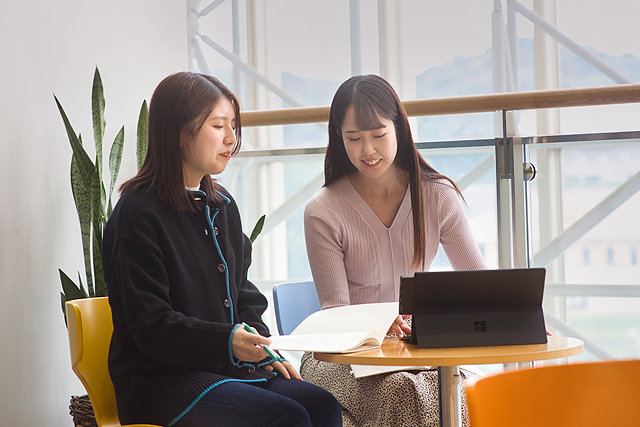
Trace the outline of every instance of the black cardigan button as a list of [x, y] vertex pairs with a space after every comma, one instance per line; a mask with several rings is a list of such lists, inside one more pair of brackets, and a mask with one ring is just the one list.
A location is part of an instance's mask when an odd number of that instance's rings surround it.
[[218, 227], [214, 227], [214, 232], [215, 236], [218, 236], [219, 232]]
[[225, 299], [223, 303], [226, 308], [230, 308], [231, 304], [229, 300], [227, 299]]
[[223, 263], [219, 263], [221, 264], [218, 264], [217, 268], [219, 272], [223, 273], [225, 270], [225, 265]]

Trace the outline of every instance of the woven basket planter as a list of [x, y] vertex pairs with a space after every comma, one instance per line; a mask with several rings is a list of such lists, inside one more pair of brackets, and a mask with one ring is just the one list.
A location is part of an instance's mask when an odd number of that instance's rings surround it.
[[71, 399], [69, 408], [70, 410], [70, 414], [73, 418], [74, 425], [77, 427], [97, 427], [94, 412], [88, 395], [81, 396], [72, 396]]

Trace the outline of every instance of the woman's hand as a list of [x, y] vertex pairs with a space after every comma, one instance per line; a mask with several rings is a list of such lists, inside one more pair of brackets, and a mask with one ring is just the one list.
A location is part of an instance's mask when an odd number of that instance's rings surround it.
[[404, 318], [408, 316], [398, 315], [394, 322], [391, 326], [387, 334], [395, 333], [398, 338], [402, 338], [405, 334], [410, 335], [411, 333], [411, 328], [407, 324], [404, 319]]
[[235, 358], [248, 362], [257, 362], [269, 356], [261, 346], [271, 344], [271, 340], [269, 338], [249, 332], [242, 327], [237, 327], [233, 335], [232, 342], [232, 353]]
[[284, 376], [284, 378], [289, 379], [293, 378], [295, 379], [302, 380], [302, 378], [295, 368], [289, 363], [290, 362], [285, 361], [280, 362], [276, 361], [264, 367], [267, 372], [273, 372], [274, 370]]

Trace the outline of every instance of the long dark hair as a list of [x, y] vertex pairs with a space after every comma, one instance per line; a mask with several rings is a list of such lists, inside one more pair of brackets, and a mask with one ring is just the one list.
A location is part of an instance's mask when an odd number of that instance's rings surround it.
[[392, 121], [395, 125], [398, 147], [395, 162], [402, 170], [408, 172], [411, 196], [412, 215], [414, 230], [414, 250], [412, 265], [416, 269], [424, 266], [425, 248], [425, 218], [424, 205], [421, 188], [421, 180], [434, 180], [443, 179], [451, 183], [458, 194], [462, 196], [460, 190], [453, 180], [439, 173], [425, 161], [415, 146], [406, 112], [396, 92], [386, 80], [376, 75], [362, 75], [349, 78], [338, 89], [332, 101], [328, 128], [329, 140], [324, 163], [325, 179], [325, 187], [338, 179], [357, 170], [348, 157], [340, 131], [347, 111], [352, 106], [354, 107], [355, 121], [360, 130], [371, 130], [383, 126], [378, 117]]
[[[241, 141], [240, 105], [237, 98], [224, 84], [214, 77], [204, 74], [189, 72], [180, 72], [164, 78], [155, 90], [150, 103], [149, 113], [148, 146], [146, 157], [138, 174], [120, 186], [120, 192], [139, 189], [156, 193], [162, 201], [172, 208], [179, 211], [192, 211], [196, 209], [194, 202], [185, 190], [180, 139], [182, 133], [188, 136], [187, 146], [192, 143], [209, 115], [221, 100], [226, 98], [234, 108], [236, 126], [235, 130], [236, 142], [232, 152], [233, 156], [240, 150]], [[211, 201], [219, 198], [217, 191], [219, 187], [210, 176], [206, 175], [201, 181], [200, 187]]]

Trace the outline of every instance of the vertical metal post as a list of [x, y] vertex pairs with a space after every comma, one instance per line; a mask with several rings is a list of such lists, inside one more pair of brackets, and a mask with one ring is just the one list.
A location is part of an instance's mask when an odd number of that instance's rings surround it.
[[[541, 247], [551, 241], [563, 231], [562, 204], [561, 154], [560, 149], [543, 149], [538, 151], [538, 164], [541, 171], [538, 184], [539, 192], [539, 215], [540, 243]], [[549, 36], [544, 29], [535, 24], [534, 29], [534, 58], [535, 86], [537, 90], [557, 89], [559, 85], [559, 74], [557, 44], [557, 40]], [[560, 134], [559, 109], [543, 109], [536, 111], [537, 125], [537, 134], [541, 135]], [[534, 12], [543, 17], [546, 22], [555, 28], [556, 22], [556, 9], [555, 0], [534, 0], [533, 5]], [[547, 281], [558, 283], [564, 283], [564, 257], [560, 256], [547, 266]], [[545, 301], [545, 308], [559, 318], [565, 320], [566, 297], [555, 297]]]
[[[495, 148], [496, 174], [497, 225], [498, 235], [498, 262], [499, 268], [511, 268], [511, 216], [510, 201], [511, 195], [510, 186], [512, 175], [510, 160], [512, 156], [510, 151], [511, 147], [506, 128], [506, 111], [502, 111], [501, 114], [495, 114], [495, 120], [494, 124], [497, 136]], [[501, 0], [493, 0], [494, 7], [491, 15], [492, 31], [493, 90], [494, 93], [504, 92], [506, 88], [506, 70], [504, 40], [504, 25]]]
[[394, 23], [395, 41], [395, 49], [397, 56], [394, 60], [396, 67], [396, 83], [395, 85], [397, 90], [400, 95], [401, 99], [405, 99], [406, 94], [404, 92], [405, 87], [404, 83], [404, 71], [402, 31], [403, 26], [402, 23], [402, 7], [401, 0], [394, 0], [394, 12], [395, 18]]
[[[240, 17], [239, 4], [238, 0], [231, 0], [232, 10], [232, 45], [233, 53], [237, 55], [237, 57], [241, 57], [241, 47], [240, 24]], [[242, 93], [241, 76], [242, 76], [240, 68], [234, 63], [233, 66], [233, 91], [240, 97]]]
[[[551, 37], [542, 29], [534, 25], [534, 57], [535, 89], [539, 90], [558, 89], [559, 76], [557, 45], [557, 41]], [[559, 116], [558, 109], [541, 109], [536, 111], [538, 129], [537, 130], [537, 135], [545, 135], [550, 133], [557, 133], [559, 130]], [[534, 11], [546, 19], [549, 23], [555, 27], [555, 0], [534, 0]]]
[[360, 0], [349, 0], [350, 31], [351, 61], [351, 71], [352, 75], [358, 75], [362, 74], [362, 47], [361, 24]]
[[196, 37], [199, 32], [199, 16], [197, 11], [200, 1], [201, 0], [187, 0], [187, 31], [188, 53], [188, 67], [189, 71], [194, 71], [198, 68], [195, 67], [195, 62], [197, 58], [199, 47]]
[[499, 268], [523, 268], [529, 266], [527, 218], [527, 205], [524, 176], [524, 146], [522, 138], [513, 136], [514, 125], [512, 112], [502, 111], [502, 122], [503, 134], [502, 138], [496, 138], [496, 164], [498, 239], [498, 254]]
[[510, 91], [519, 91], [519, 40], [517, 32], [517, 22], [516, 20], [517, 14], [514, 8], [510, 6], [509, 0], [507, 3], [507, 34], [508, 46], [510, 54], [510, 62], [508, 65], [510, 77], [511, 75], [513, 86]]
[[[259, 71], [258, 60], [258, 52], [259, 48], [258, 43], [259, 38], [257, 33], [262, 27], [258, 25], [257, 21], [256, 4], [256, 0], [246, 0], [246, 25], [247, 63]], [[258, 85], [255, 79], [247, 79], [247, 97], [244, 108], [248, 110], [257, 110], [260, 108], [259, 104]], [[253, 128], [246, 129], [253, 134], [250, 139], [255, 146], [257, 140], [257, 130]], [[266, 46], [261, 46], [261, 48], [266, 49]]]
[[512, 215], [512, 236], [513, 268], [525, 268], [529, 266], [528, 240], [527, 207], [527, 202], [525, 190], [525, 182], [523, 174], [524, 166], [524, 150], [523, 139], [520, 137], [510, 137], [511, 146], [513, 171], [511, 187]]
[[438, 368], [439, 387], [440, 409], [440, 427], [461, 427], [460, 410], [460, 394], [461, 390], [460, 386], [461, 380], [459, 366], [442, 366]]
[[496, 146], [495, 150], [496, 160], [496, 185], [498, 245], [498, 268], [509, 268], [512, 266], [511, 248], [511, 205], [510, 201], [511, 195], [510, 186], [511, 180], [511, 176], [509, 168], [510, 148], [509, 140], [505, 138], [496, 138]]
[[502, 12], [502, 5], [501, 0], [494, 0], [494, 8], [491, 16], [492, 28], [492, 50], [493, 72], [493, 92], [496, 93], [504, 92], [506, 89], [506, 77], [505, 73], [506, 69], [504, 42], [504, 24]]
[[379, 56], [379, 64], [380, 76], [390, 81], [389, 59], [388, 36], [387, 13], [386, 6], [388, 1], [384, 0], [378, 0], [377, 4], [378, 18], [378, 34]]
[[498, 245], [498, 260], [499, 268], [510, 268], [512, 265], [512, 248], [511, 244], [512, 240], [511, 213], [511, 184], [513, 175], [511, 158], [513, 158], [511, 140], [507, 137], [506, 122], [506, 111], [502, 111], [502, 137], [496, 138], [495, 152], [496, 164], [496, 185]]

